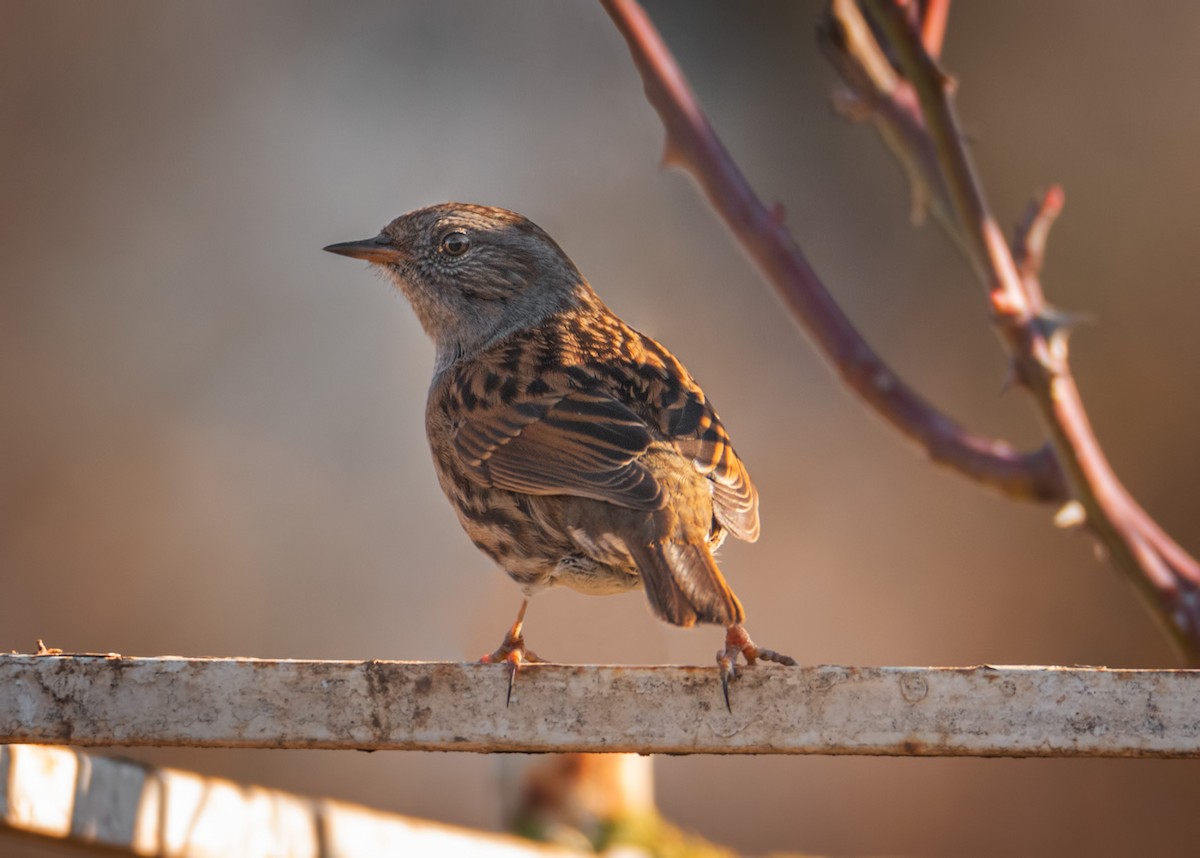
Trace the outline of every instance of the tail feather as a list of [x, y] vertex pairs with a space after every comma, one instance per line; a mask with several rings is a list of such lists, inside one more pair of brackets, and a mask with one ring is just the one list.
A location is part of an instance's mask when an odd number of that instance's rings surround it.
[[665, 542], [648, 545], [626, 544], [640, 573], [649, 602], [655, 613], [672, 624], [688, 627], [698, 621], [728, 626], [745, 620], [742, 605], [725, 580], [706, 545], [686, 543]]

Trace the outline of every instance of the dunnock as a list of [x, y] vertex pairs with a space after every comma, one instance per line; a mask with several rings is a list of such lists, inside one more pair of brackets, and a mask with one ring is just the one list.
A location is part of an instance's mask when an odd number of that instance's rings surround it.
[[375, 238], [332, 245], [325, 250], [369, 261], [384, 271], [406, 296], [436, 348], [435, 370], [427, 402], [426, 426], [439, 482], [471, 540], [521, 586], [526, 598], [501, 647], [484, 660], [507, 660], [511, 682], [522, 660], [539, 660], [523, 646], [522, 625], [528, 598], [546, 587], [564, 585], [586, 594], [612, 594], [642, 587], [655, 614], [675, 625], [690, 626], [699, 621], [726, 626], [726, 646], [717, 654], [726, 702], [738, 655], [795, 665], [789, 657], [755, 646], [743, 627], [744, 611], [712, 557], [727, 534], [753, 542], [759, 535], [758, 495], [716, 412], [695, 380], [666, 348], [622, 322], [601, 301], [565, 253], [543, 230], [513, 211], [450, 202], [412, 212], [393, 220]]

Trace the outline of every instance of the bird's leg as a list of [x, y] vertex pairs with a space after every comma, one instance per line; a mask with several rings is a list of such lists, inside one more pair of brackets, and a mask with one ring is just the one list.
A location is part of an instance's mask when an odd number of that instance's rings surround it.
[[732, 712], [729, 693], [729, 681], [737, 675], [737, 659], [739, 654], [745, 658], [747, 666], [753, 665], [758, 659], [789, 666], [796, 666], [797, 662], [794, 658], [769, 649], [758, 647], [752, 640], [741, 623], [728, 626], [724, 648], [717, 653], [717, 661], [720, 671], [723, 695], [728, 711]]
[[515, 621], [506, 634], [500, 646], [493, 653], [483, 655], [479, 661], [486, 664], [504, 662], [508, 665], [509, 675], [506, 698], [506, 707], [511, 702], [511, 695], [517, 672], [523, 662], [539, 663], [544, 661], [525, 646], [523, 635], [523, 622], [528, 603], [527, 597], [522, 603]]

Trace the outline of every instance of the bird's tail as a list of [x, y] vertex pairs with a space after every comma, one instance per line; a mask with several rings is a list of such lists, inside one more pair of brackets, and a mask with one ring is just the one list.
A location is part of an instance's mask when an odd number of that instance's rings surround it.
[[707, 546], [701, 544], [662, 542], [648, 545], [626, 544], [638, 568], [650, 604], [655, 613], [672, 624], [688, 627], [699, 621], [727, 626], [744, 621], [744, 611], [740, 602], [727, 583]]

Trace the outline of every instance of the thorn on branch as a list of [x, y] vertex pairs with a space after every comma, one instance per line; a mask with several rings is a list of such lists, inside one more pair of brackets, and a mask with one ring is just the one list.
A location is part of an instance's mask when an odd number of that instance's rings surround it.
[[1049, 347], [1051, 357], [1060, 363], [1066, 360], [1069, 336], [1077, 325], [1092, 320], [1088, 315], [1063, 310], [1050, 306], [1045, 306], [1033, 317], [1033, 324], [1038, 332], [1046, 341]]
[[1016, 360], [1010, 358], [1007, 364], [1006, 373], [1001, 385], [1000, 396], [1003, 396], [1015, 387], [1020, 386], [1024, 387], [1028, 385], [1027, 381], [1021, 372]]

